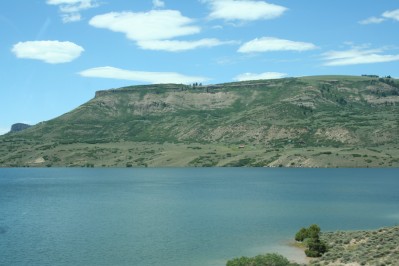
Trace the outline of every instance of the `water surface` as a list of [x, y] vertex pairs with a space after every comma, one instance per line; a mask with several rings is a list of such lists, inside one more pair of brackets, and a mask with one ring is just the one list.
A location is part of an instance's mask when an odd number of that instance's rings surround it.
[[224, 265], [227, 259], [243, 255], [252, 256], [260, 253], [277, 251], [289, 256], [291, 252], [286, 244], [300, 227], [316, 223], [324, 230], [339, 230], [370, 229], [399, 224], [399, 169], [274, 169], [252, 168], [183, 168], [179, 169], [167, 168], [163, 169], [0, 169], [0, 265], [158, 265], [167, 266], [192, 265], [197, 266]]

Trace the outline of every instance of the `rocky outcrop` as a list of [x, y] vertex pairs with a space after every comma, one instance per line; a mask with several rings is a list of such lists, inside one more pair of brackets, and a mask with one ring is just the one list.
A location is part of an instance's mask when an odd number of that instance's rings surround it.
[[14, 132], [18, 132], [26, 129], [32, 126], [27, 124], [21, 123], [15, 123], [17, 124], [13, 124], [11, 127], [10, 133], [11, 131], [11, 133]]

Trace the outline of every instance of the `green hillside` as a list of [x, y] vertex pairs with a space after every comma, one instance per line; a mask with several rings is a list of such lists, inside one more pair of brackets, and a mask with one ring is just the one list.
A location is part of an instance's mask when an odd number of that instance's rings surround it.
[[312, 260], [309, 265], [319, 266], [324, 265], [338, 266], [349, 265], [398, 265], [399, 257], [399, 226], [393, 226], [367, 231], [342, 231], [321, 233], [321, 237], [327, 244], [329, 248], [328, 252], [324, 253], [322, 257]]
[[252, 81], [205, 86], [189, 86], [176, 84], [135, 86], [97, 92], [93, 99], [72, 111], [52, 120], [44, 122], [20, 132], [0, 136], [0, 166], [105, 166], [109, 167], [144, 166], [272, 166], [307, 167], [399, 167], [399, 81], [391, 78], [339, 76], [310, 77]]

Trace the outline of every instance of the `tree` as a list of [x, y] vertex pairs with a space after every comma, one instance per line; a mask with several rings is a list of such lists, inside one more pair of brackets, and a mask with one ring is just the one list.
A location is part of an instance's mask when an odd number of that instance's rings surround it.
[[307, 230], [308, 239], [309, 238], [318, 238], [320, 233], [320, 227], [316, 224], [312, 224]]
[[320, 232], [320, 228], [318, 225], [314, 224], [310, 226], [308, 227], [310, 228], [302, 228], [296, 233], [295, 238], [296, 241], [302, 242], [306, 239], [311, 238], [317, 238]]
[[307, 230], [306, 228], [302, 228], [296, 233], [295, 238], [295, 240], [301, 242], [308, 237], [307, 234]]
[[302, 228], [296, 233], [295, 238], [296, 241], [303, 242], [307, 247], [306, 251], [305, 249], [305, 254], [309, 257], [320, 257], [324, 253], [327, 251], [327, 246], [324, 242], [320, 240], [320, 228], [318, 225], [314, 224], [310, 226], [308, 227], [310, 228]]
[[309, 238], [307, 241], [307, 243], [308, 249], [305, 250], [305, 254], [309, 257], [319, 257], [327, 251], [327, 247], [326, 247], [325, 243], [320, 240], [319, 237], [315, 237], [317, 238]]

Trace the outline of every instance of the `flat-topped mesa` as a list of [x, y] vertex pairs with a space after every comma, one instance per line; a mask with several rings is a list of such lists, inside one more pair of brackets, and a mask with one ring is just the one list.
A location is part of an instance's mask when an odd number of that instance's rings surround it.
[[156, 93], [160, 93], [168, 91], [177, 91], [186, 90], [192, 86], [180, 84], [154, 84], [152, 85], [140, 85], [124, 87], [116, 89], [113, 89], [96, 91], [95, 96], [95, 98], [100, 97], [106, 95], [115, 94], [119, 94], [136, 92], [145, 90], [149, 92]]
[[105, 95], [116, 94], [130, 93], [135, 92], [146, 90], [150, 93], [154, 93], [156, 94], [171, 91], [175, 91], [198, 90], [203, 90], [207, 92], [211, 90], [214, 90], [218, 88], [222, 88], [222, 85], [208, 85], [204, 86], [200, 85], [192, 86], [194, 85], [172, 84], [157, 84], [153, 85], [141, 85], [125, 87], [116, 89], [102, 90], [95, 92], [95, 98], [100, 97]]
[[132, 92], [128, 90], [123, 90], [113, 89], [111, 90], [104, 90], [96, 91], [95, 94], [95, 98], [101, 97], [102, 96], [111, 94], [116, 93], [121, 93]]
[[[259, 81], [254, 83], [250, 82], [230, 83], [219, 84], [199, 85], [170, 84], [163, 84], [145, 85], [141, 85], [125, 87], [116, 89], [112, 89], [96, 91], [95, 98], [116, 93], [118, 94], [136, 92], [142, 90], [146, 90], [153, 93], [159, 93], [171, 91], [200, 90], [211, 93], [217, 90], [229, 88], [253, 87], [266, 86], [270, 85], [272, 83], [269, 81]], [[285, 79], [286, 80], [290, 81], [289, 79]]]

